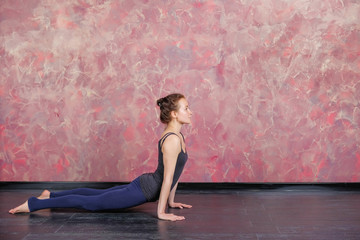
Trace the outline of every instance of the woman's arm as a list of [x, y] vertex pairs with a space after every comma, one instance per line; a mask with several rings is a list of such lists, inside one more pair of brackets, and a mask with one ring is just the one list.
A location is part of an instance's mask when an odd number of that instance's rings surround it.
[[177, 157], [181, 150], [180, 139], [174, 135], [170, 135], [163, 144], [162, 151], [163, 151], [164, 171], [164, 175], [158, 205], [157, 214], [159, 219], [175, 221], [180, 220], [186, 219], [182, 216], [177, 216], [173, 214], [169, 214], [165, 213], [166, 207], [167, 202], [169, 197], [174, 173], [176, 165]]
[[173, 208], [176, 190], [178, 185], [178, 181], [171, 191], [168, 199], [168, 205]]
[[169, 207], [174, 208], [181, 208], [179, 209], [187, 208], [191, 208], [192, 206], [187, 204], [179, 203], [174, 202], [176, 190], [178, 185], [178, 181], [171, 191], [169, 196], [168, 201]]

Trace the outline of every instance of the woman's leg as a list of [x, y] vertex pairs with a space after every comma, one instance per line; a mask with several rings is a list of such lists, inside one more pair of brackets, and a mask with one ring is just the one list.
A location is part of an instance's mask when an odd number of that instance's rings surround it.
[[80, 188], [58, 192], [51, 192], [50, 194], [50, 198], [60, 197], [70, 195], [76, 195], [91, 196], [98, 195], [111, 191], [122, 189], [127, 187], [129, 185], [127, 184], [125, 185], [121, 185], [106, 189], [100, 189], [84, 188]]
[[100, 210], [117, 209], [133, 207], [142, 204], [146, 202], [146, 199], [141, 189], [139, 180], [135, 179], [132, 183], [128, 184], [126, 187], [114, 189], [111, 191], [107, 191], [99, 195], [86, 196], [78, 195], [68, 195], [54, 198], [44, 199], [38, 199], [33, 197], [28, 200], [28, 207], [30, 211], [34, 211], [42, 209], [51, 208], [79, 208], [94, 211]]

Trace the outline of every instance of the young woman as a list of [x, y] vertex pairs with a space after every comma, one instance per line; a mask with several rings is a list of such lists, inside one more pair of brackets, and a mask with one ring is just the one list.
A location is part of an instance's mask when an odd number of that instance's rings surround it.
[[157, 104], [160, 108], [160, 121], [167, 125], [158, 143], [158, 165], [155, 173], [147, 173], [140, 176], [127, 185], [122, 185], [107, 189], [96, 189], [82, 188], [59, 192], [50, 192], [45, 189], [39, 197], [31, 197], [23, 204], [8, 211], [12, 214], [24, 212], [31, 212], [42, 209], [51, 208], [79, 208], [93, 211], [102, 210], [127, 208], [136, 206], [146, 202], [159, 200], [158, 202], [157, 215], [159, 219], [175, 221], [185, 219], [184, 217], [171, 214], [165, 212], [167, 204], [172, 208], [191, 208], [191, 205], [180, 203], [176, 203], [174, 200], [179, 178], [182, 172], [188, 157], [184, 138], [181, 132], [182, 125], [190, 123], [192, 114], [189, 108], [186, 98], [181, 94], [174, 93], [157, 100]]

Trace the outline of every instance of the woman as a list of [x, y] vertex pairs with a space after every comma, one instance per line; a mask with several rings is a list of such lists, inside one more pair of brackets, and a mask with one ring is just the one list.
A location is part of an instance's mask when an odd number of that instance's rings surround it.
[[146, 202], [159, 200], [158, 202], [157, 215], [159, 219], [175, 221], [185, 219], [184, 217], [171, 214], [165, 212], [167, 203], [170, 208], [190, 208], [193, 206], [174, 202], [175, 193], [178, 185], [178, 181], [188, 157], [186, 151], [184, 138], [180, 131], [183, 124], [190, 124], [192, 113], [188, 106], [188, 102], [182, 94], [174, 93], [157, 100], [157, 104], [160, 108], [160, 121], [167, 125], [158, 144], [158, 167], [154, 173], [143, 174], [128, 184], [106, 189], [96, 189], [82, 188], [54, 193], [45, 189], [39, 197], [31, 197], [23, 204], [8, 211], [12, 214], [24, 212], [31, 212], [42, 209], [51, 208], [79, 208], [94, 211], [101, 210], [127, 208], [136, 206]]

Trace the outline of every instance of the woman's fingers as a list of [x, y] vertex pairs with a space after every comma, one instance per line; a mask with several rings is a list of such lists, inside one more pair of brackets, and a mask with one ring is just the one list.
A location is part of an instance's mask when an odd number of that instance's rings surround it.
[[187, 204], [179, 203], [179, 206], [178, 207], [182, 209], [185, 208], [191, 208], [192, 206]]
[[172, 219], [174, 220], [172, 221], [185, 220], [185, 217], [184, 216], [180, 216], [174, 215]]
[[187, 204], [182, 204], [183, 207], [188, 208], [192, 208], [192, 206]]
[[179, 203], [175, 203], [173, 204], [169, 207], [176, 208], [181, 208], [179, 209], [188, 208], [192, 208], [192, 206], [187, 204]]
[[186, 218], [183, 216], [179, 216], [172, 214], [161, 214], [163, 215], [159, 216], [160, 219], [165, 220], [176, 221], [180, 220], [184, 220]]

